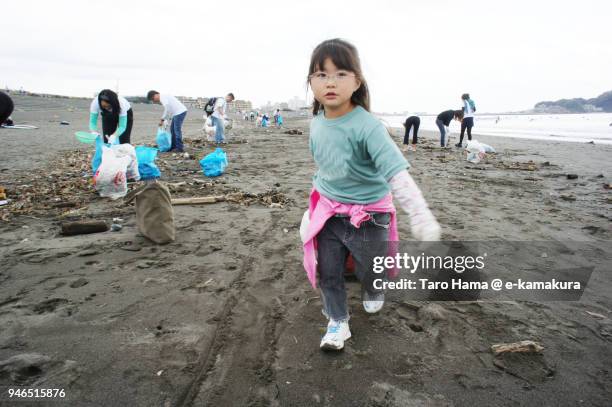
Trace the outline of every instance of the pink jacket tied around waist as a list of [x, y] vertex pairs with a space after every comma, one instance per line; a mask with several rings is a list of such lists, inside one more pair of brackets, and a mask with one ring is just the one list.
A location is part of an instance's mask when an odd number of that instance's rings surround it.
[[[316, 252], [316, 237], [323, 228], [328, 219], [337, 214], [349, 215], [351, 224], [358, 229], [362, 222], [370, 220], [369, 212], [391, 213], [389, 237], [389, 241], [394, 242], [398, 242], [398, 236], [396, 216], [396, 212], [393, 202], [392, 194], [390, 193], [375, 203], [365, 204], [353, 204], [341, 203], [328, 198], [321, 194], [314, 188], [311, 191], [309, 202], [309, 212], [310, 222], [307, 229], [303, 245], [304, 251], [304, 267], [311, 285], [316, 289], [316, 269], [317, 265]], [[391, 245], [390, 250], [394, 250], [395, 245]], [[394, 270], [389, 270], [392, 275]]]

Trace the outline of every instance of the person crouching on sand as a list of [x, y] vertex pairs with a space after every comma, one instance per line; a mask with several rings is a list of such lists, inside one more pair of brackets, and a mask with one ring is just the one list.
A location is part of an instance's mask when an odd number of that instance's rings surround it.
[[[405, 129], [405, 134], [403, 144], [407, 146], [407, 150], [416, 151], [416, 149], [418, 138], [418, 131], [420, 124], [420, 119], [417, 115], [408, 117], [403, 125]], [[409, 143], [410, 134], [412, 137], [412, 144]]]
[[346, 257], [351, 253], [355, 266], [355, 273], [362, 283], [362, 300], [365, 311], [371, 313], [379, 312], [384, 303], [384, 293], [374, 288], [373, 279], [381, 277], [372, 273], [374, 256], [387, 255], [388, 241], [397, 241], [396, 211], [392, 201], [394, 196], [410, 218], [412, 232], [418, 240], [438, 240], [441, 232], [439, 225], [424, 199], [420, 190], [408, 172], [409, 165], [383, 124], [370, 113], [368, 86], [362, 73], [358, 52], [352, 44], [340, 39], [332, 39], [319, 44], [312, 53], [308, 74], [308, 81], [314, 96], [312, 121], [310, 127], [310, 149], [317, 167], [310, 196], [308, 223], [304, 238], [304, 266], [311, 285], [316, 289], [317, 279], [321, 289], [324, 315], [329, 319], [326, 332], [320, 343], [320, 348], [326, 350], [340, 350], [351, 336], [344, 275]]
[[450, 126], [450, 122], [454, 119], [458, 121], [462, 121], [463, 117], [463, 112], [460, 110], [447, 110], [439, 114], [436, 119], [436, 124], [440, 131], [440, 143], [441, 147], [446, 147], [449, 142], [449, 138], [450, 133], [448, 127]]
[[182, 126], [187, 113], [187, 108], [174, 96], [166, 94], [161, 94], [154, 90], [150, 90], [147, 95], [147, 100], [154, 103], [158, 103], [164, 105], [164, 110], [159, 123], [159, 127], [163, 126], [165, 121], [170, 119], [171, 123], [170, 127], [171, 133], [171, 149], [168, 151], [180, 152], [184, 151], [182, 136]]
[[13, 123], [10, 117], [14, 109], [14, 105], [13, 101], [10, 96], [3, 92], [0, 92], [0, 125], [5, 125], [12, 126]]
[[120, 144], [130, 144], [131, 132], [133, 124], [133, 112], [130, 103], [123, 97], [119, 96], [113, 91], [109, 89], [104, 89], [92, 101], [90, 107], [90, 119], [89, 128], [90, 132], [96, 132], [98, 117], [101, 113], [102, 117], [103, 141], [108, 144], [110, 138], [113, 142], [117, 137]]

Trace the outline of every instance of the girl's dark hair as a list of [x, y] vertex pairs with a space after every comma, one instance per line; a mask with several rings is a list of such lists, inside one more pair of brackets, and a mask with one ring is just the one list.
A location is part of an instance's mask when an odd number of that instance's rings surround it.
[[[367, 82], [363, 76], [358, 52], [355, 46], [344, 40], [336, 38], [324, 41], [315, 48], [311, 56], [311, 60], [308, 73], [308, 77], [317, 71], [323, 69], [325, 60], [329, 58], [339, 70], [344, 70], [349, 71], [355, 74], [356, 79], [360, 81], [361, 85], [351, 96], [351, 102], [356, 105], [363, 107], [366, 111], [370, 111], [370, 100]], [[313, 115], [317, 115], [324, 107], [315, 99], [312, 106], [313, 111]], [[307, 84], [311, 81], [309, 78]]]
[[468, 93], [465, 93], [461, 96], [462, 100], [466, 100], [470, 99], [470, 97]]
[[454, 118], [459, 119], [457, 120], [462, 120], [464, 118], [464, 114], [463, 110], [455, 110], [454, 113]]
[[118, 120], [120, 112], [121, 107], [119, 102], [118, 95], [113, 91], [109, 89], [103, 89], [98, 95], [98, 102], [101, 108], [102, 107], [101, 103], [103, 100], [107, 102], [111, 105], [112, 109], [112, 114]]

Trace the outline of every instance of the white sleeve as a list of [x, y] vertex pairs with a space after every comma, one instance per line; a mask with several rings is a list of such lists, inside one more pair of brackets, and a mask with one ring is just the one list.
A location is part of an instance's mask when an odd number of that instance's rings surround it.
[[120, 96], [119, 100], [121, 109], [119, 116], [127, 116], [127, 113], [131, 106], [128, 100]]
[[402, 209], [410, 216], [411, 228], [413, 234], [416, 239], [426, 241], [436, 241], [440, 239], [441, 229], [433, 214], [431, 212], [420, 190], [406, 169], [398, 173], [390, 179], [389, 183], [392, 189], [393, 196], [397, 199]]
[[99, 114], [100, 112], [100, 108], [99, 103], [97, 97], [93, 99], [91, 104], [90, 107], [90, 113]]
[[162, 115], [160, 119], [165, 120], [168, 113], [168, 109], [167, 108], [168, 104], [168, 100], [164, 97], [161, 94], [160, 97], [160, 104], [161, 102], [164, 107], [164, 110]]
[[217, 103], [217, 110], [218, 112], [222, 117], [225, 113], [225, 101], [221, 98], [219, 98], [216, 103]]

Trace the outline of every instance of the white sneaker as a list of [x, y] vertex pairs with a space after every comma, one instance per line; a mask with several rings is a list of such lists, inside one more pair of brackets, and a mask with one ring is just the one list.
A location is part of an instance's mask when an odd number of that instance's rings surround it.
[[366, 290], [363, 290], [363, 294], [362, 297], [364, 310], [368, 313], [372, 314], [376, 313], [380, 311], [384, 305], [384, 293], [378, 293], [375, 297], [371, 297]]
[[351, 333], [349, 328], [348, 321], [336, 321], [331, 318], [328, 324], [327, 331], [321, 341], [320, 348], [323, 350], [339, 350], [343, 349], [345, 341], [351, 337]]

